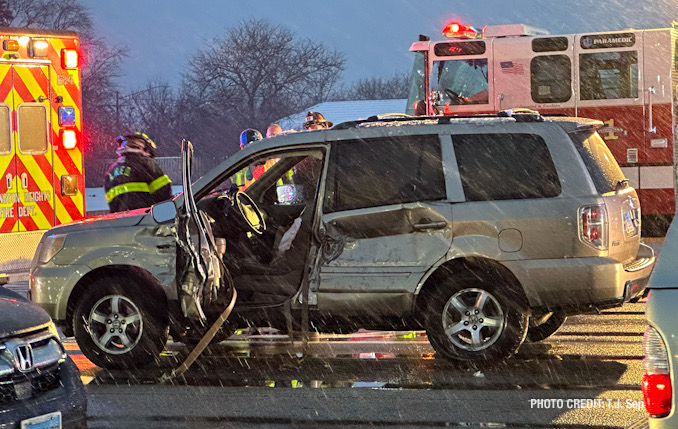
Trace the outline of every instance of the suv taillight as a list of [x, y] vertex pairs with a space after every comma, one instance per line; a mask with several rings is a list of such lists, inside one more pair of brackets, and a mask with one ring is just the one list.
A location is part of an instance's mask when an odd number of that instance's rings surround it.
[[657, 418], [666, 416], [670, 413], [672, 404], [672, 390], [670, 370], [667, 350], [660, 334], [654, 327], [650, 326], [646, 330], [644, 335], [643, 344], [644, 354], [643, 365], [644, 373], [642, 383], [642, 389], [646, 411], [653, 417]]
[[580, 207], [578, 212], [579, 224], [579, 229], [580, 239], [584, 242], [600, 250], [605, 250], [609, 247], [607, 238], [608, 232], [606, 209], [604, 205], [592, 205]]

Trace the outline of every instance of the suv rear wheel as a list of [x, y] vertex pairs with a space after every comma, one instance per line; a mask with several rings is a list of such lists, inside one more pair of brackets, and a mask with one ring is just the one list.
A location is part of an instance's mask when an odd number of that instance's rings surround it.
[[162, 351], [168, 338], [168, 325], [159, 321], [149, 310], [146, 302], [137, 295], [141, 287], [129, 278], [107, 277], [96, 280], [86, 291], [75, 309], [73, 322], [75, 336], [79, 346], [85, 356], [98, 366], [106, 368], [140, 368], [152, 362]]
[[441, 357], [452, 360], [471, 361], [478, 364], [489, 364], [502, 361], [514, 354], [522, 343], [526, 334], [528, 323], [528, 317], [518, 304], [509, 287], [501, 283], [492, 284], [472, 275], [468, 275], [440, 284], [427, 298], [426, 331], [432, 346]]
[[567, 318], [563, 313], [557, 312], [553, 312], [545, 321], [540, 324], [534, 326], [530, 325], [528, 330], [527, 337], [529, 341], [536, 342], [544, 340], [552, 335], [563, 325]]

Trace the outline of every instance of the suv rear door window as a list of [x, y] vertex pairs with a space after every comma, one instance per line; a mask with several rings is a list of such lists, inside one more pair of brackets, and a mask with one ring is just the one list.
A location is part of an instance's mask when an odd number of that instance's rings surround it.
[[329, 212], [412, 202], [442, 200], [446, 198], [446, 193], [441, 155], [440, 141], [437, 135], [395, 137], [335, 142], [331, 151], [324, 211]]
[[451, 135], [466, 201], [484, 201], [554, 197], [560, 194], [561, 186], [555, 166], [545, 142], [540, 136], [529, 134], [462, 134], [460, 135]]
[[615, 190], [619, 182], [625, 180], [625, 176], [605, 143], [598, 133], [590, 130], [571, 133], [569, 133], [576, 147], [586, 166], [598, 192], [603, 193], [610, 192]]

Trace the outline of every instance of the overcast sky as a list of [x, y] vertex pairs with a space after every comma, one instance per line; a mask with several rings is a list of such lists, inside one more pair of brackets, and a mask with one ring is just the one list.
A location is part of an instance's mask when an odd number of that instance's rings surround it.
[[346, 59], [345, 82], [350, 82], [366, 77], [391, 75], [396, 71], [409, 71], [411, 58], [408, 47], [421, 34], [429, 35], [434, 40], [441, 38], [441, 31], [447, 21], [458, 20], [480, 28], [485, 25], [523, 23], [548, 29], [552, 34], [613, 30], [628, 28], [653, 28], [670, 26], [673, 19], [678, 19], [678, 0], [426, 0], [413, 1], [407, 0], [251, 0], [165, 0], [161, 1], [139, 0], [83, 0], [92, 12], [98, 32], [111, 43], [128, 45], [130, 57], [122, 66], [127, 76], [119, 83], [127, 90], [140, 89], [151, 77], [160, 77], [173, 85], [177, 85], [194, 52], [205, 46], [205, 41], [224, 34], [226, 29], [250, 18], [264, 18], [294, 30], [299, 37], [313, 39], [342, 52]]

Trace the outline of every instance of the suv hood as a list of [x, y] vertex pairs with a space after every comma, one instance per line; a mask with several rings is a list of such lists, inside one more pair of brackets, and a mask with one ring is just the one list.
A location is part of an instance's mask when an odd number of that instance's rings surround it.
[[140, 224], [146, 216], [150, 217], [150, 208], [145, 208], [124, 212], [108, 214], [94, 217], [86, 218], [82, 220], [63, 225], [57, 226], [49, 230], [50, 234], [60, 234], [76, 232], [84, 230], [107, 228], [125, 227], [134, 226]]
[[21, 331], [27, 330], [37, 326], [49, 323], [51, 320], [47, 313], [40, 307], [27, 300], [20, 295], [4, 287], [0, 286], [0, 338], [6, 337]]

